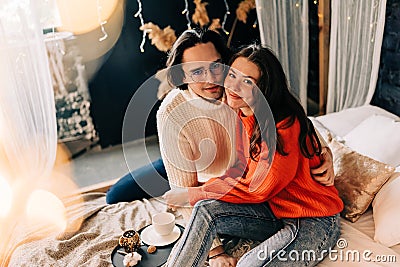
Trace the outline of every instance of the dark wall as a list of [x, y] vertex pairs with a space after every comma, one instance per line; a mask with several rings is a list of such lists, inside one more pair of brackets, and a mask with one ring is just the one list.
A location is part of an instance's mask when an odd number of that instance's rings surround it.
[[398, 0], [387, 0], [385, 25], [381, 55], [379, 74], [375, 93], [371, 103], [387, 110], [400, 116], [400, 4]]
[[[121, 143], [123, 118], [127, 107], [131, 98], [140, 85], [165, 65], [166, 53], [158, 51], [152, 44], [150, 40], [146, 39], [145, 52], [141, 53], [139, 47], [142, 40], [142, 33], [139, 29], [140, 23], [139, 19], [133, 16], [138, 10], [138, 1], [126, 0], [125, 19], [121, 35], [106, 61], [89, 84], [89, 89], [92, 100], [91, 111], [95, 126], [99, 134], [100, 144], [104, 147]], [[186, 17], [180, 13], [184, 10], [184, 1], [142, 0], [143, 6], [143, 15], [145, 22], [152, 22], [163, 28], [169, 25], [175, 30], [177, 36], [187, 28]], [[259, 41], [259, 32], [258, 27], [252, 28], [253, 24], [256, 20], [256, 13], [254, 9], [250, 14], [246, 24], [238, 22], [232, 41], [233, 47]], [[209, 1], [207, 7], [209, 18], [220, 18], [222, 22], [225, 11], [224, 1]], [[156, 133], [155, 113], [160, 103], [157, 103], [149, 117], [146, 129], [146, 135], [151, 135]], [[241, 0], [228, 1], [231, 13], [228, 18], [225, 29], [230, 30], [234, 21], [236, 8]], [[143, 129], [137, 129], [137, 132], [132, 131], [132, 139], [141, 137]], [[149, 97], [149, 105], [154, 103], [156, 96], [155, 91]], [[194, 7], [193, 1], [189, 1], [190, 14], [193, 15]], [[197, 26], [192, 23], [192, 27]], [[155, 82], [154, 86], [159, 86]]]

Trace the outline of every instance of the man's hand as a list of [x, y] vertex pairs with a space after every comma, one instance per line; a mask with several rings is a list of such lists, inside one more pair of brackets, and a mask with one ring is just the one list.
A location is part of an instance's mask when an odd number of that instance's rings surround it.
[[232, 267], [236, 266], [237, 262], [237, 259], [228, 255], [224, 253], [223, 253], [209, 260], [209, 263], [210, 267]]
[[211, 250], [210, 249], [209, 255], [210, 259], [209, 260], [209, 266], [212, 267], [232, 267], [236, 266], [237, 262], [237, 259], [226, 254], [222, 245], [216, 247]]
[[163, 196], [163, 197], [166, 201], [168, 208], [170, 208], [174, 210], [179, 207], [182, 207], [189, 206], [189, 198], [188, 189], [186, 188], [175, 188], [166, 192]]
[[334, 185], [334, 177], [333, 160], [333, 156], [331, 150], [327, 147], [322, 147], [321, 156], [322, 163], [319, 167], [312, 169], [311, 170], [311, 174], [314, 179], [315, 180], [323, 185], [327, 186], [331, 186]]

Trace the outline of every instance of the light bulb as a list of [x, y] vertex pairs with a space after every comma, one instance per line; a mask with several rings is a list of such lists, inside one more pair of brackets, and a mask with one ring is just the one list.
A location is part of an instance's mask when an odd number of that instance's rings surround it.
[[26, 207], [26, 214], [29, 222], [38, 224], [43, 225], [55, 226], [57, 230], [61, 232], [65, 230], [67, 225], [66, 215], [66, 211], [65, 207], [59, 198], [52, 193], [45, 190], [39, 189], [32, 192], [29, 197]]

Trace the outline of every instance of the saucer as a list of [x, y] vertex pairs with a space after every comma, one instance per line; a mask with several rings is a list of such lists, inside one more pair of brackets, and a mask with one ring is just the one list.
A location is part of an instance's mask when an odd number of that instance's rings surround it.
[[168, 235], [164, 236], [160, 235], [156, 232], [154, 227], [153, 225], [149, 225], [149, 226], [145, 228], [141, 231], [140, 236], [142, 242], [147, 245], [153, 245], [158, 247], [161, 246], [165, 246], [170, 244], [176, 241], [180, 237], [181, 233], [181, 231], [177, 225], [175, 225], [172, 232]]
[[[152, 254], [147, 253], [147, 246], [143, 244], [137, 251], [142, 257], [141, 261], [134, 267], [151, 267], [162, 266], [167, 260], [172, 249], [172, 246], [166, 246], [157, 248], [156, 252]], [[118, 245], [118, 246], [114, 248], [111, 255], [111, 259], [113, 266], [118, 267], [125, 267], [123, 264], [124, 254], [117, 252], [121, 251], [126, 253], [124, 248]]]

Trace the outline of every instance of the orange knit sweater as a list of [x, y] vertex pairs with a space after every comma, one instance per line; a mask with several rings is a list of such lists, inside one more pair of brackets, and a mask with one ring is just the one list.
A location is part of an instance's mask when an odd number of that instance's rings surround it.
[[284, 151], [289, 155], [283, 156], [276, 151], [271, 167], [265, 159], [268, 151], [265, 142], [262, 143], [261, 153], [255, 162], [249, 158], [249, 135], [255, 122], [254, 116], [241, 117], [242, 127], [239, 122], [237, 138], [239, 160], [235, 167], [229, 169], [224, 176], [211, 179], [201, 186], [189, 188], [190, 203], [194, 205], [197, 201], [204, 199], [219, 199], [223, 201], [234, 203], [259, 203], [268, 201], [273, 212], [278, 218], [289, 218], [330, 216], [340, 212], [343, 208], [343, 203], [339, 197], [338, 192], [334, 186], [324, 186], [314, 180], [310, 173], [310, 168], [320, 165], [320, 160], [316, 155], [311, 159], [306, 158], [301, 152], [298, 140], [300, 132], [300, 125], [297, 118], [292, 126], [284, 128], [285, 120], [279, 122], [276, 126], [284, 142]]

